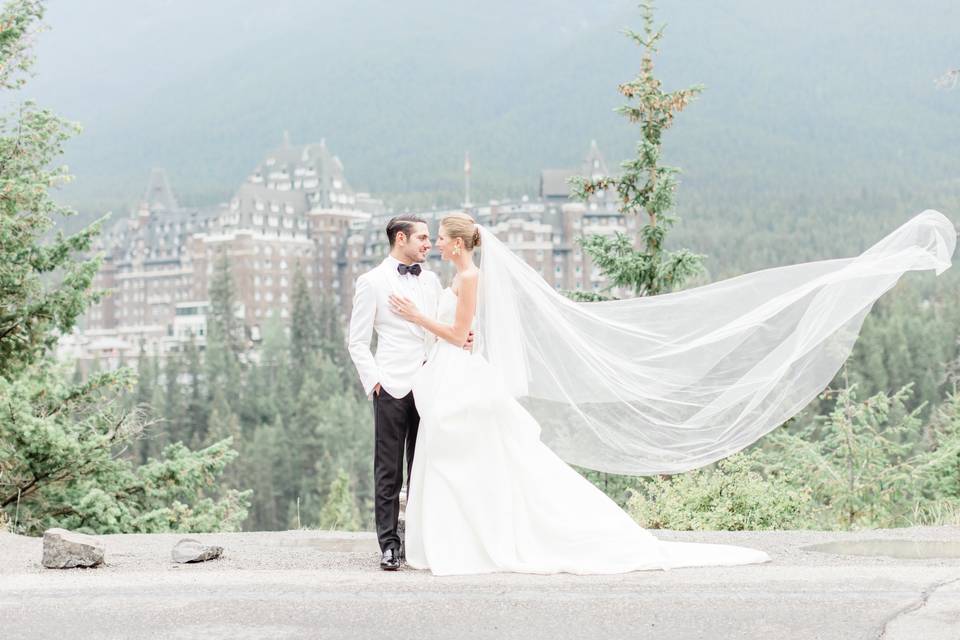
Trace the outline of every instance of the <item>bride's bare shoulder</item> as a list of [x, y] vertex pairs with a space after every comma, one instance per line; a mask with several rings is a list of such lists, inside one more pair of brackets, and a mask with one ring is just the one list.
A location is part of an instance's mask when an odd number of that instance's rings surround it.
[[479, 279], [479, 269], [475, 267], [464, 271], [457, 274], [451, 283], [451, 289], [453, 293], [459, 295], [462, 286], [466, 283], [471, 286], [476, 285]]

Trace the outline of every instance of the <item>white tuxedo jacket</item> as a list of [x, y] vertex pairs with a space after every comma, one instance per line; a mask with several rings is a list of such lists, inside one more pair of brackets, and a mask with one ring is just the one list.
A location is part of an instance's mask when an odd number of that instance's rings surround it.
[[[389, 303], [389, 295], [395, 294], [412, 299], [424, 314], [435, 318], [439, 296], [442, 288], [438, 275], [424, 268], [419, 276], [409, 274], [401, 276], [397, 269], [398, 261], [389, 255], [383, 263], [357, 278], [349, 329], [349, 352], [359, 374], [365, 392], [369, 398], [376, 383], [394, 398], [402, 397], [411, 391], [412, 377], [422, 365], [430, 348], [436, 340], [433, 334], [393, 313]], [[377, 346], [375, 356], [370, 349], [373, 331], [377, 333]]]

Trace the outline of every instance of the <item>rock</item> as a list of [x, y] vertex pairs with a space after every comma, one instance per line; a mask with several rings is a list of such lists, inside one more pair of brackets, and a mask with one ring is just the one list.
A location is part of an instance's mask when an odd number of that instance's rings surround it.
[[181, 563], [186, 563], [201, 562], [219, 558], [223, 551], [223, 547], [218, 546], [206, 545], [195, 539], [183, 539], [175, 545], [172, 551], [172, 558], [174, 562]]
[[44, 532], [43, 539], [43, 556], [42, 563], [44, 567], [61, 569], [79, 567], [96, 567], [104, 562], [105, 549], [102, 543], [90, 536], [72, 532], [59, 528], [53, 528]]

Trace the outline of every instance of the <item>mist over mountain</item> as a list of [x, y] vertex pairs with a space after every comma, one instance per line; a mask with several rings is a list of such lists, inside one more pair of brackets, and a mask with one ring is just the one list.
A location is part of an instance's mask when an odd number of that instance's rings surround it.
[[[53, 1], [48, 5], [48, 32], [39, 35], [37, 77], [19, 93], [83, 124], [84, 133], [69, 144], [67, 162], [78, 179], [61, 196], [83, 211], [122, 206], [139, 196], [151, 166], [165, 166], [182, 201], [201, 205], [225, 199], [287, 130], [294, 144], [323, 140], [343, 161], [350, 183], [398, 205], [454, 204], [461, 198], [463, 153], [471, 152], [474, 191], [481, 199], [536, 193], [540, 168], [576, 166], [594, 138], [612, 165], [631, 154], [637, 135], [613, 109], [622, 102], [615, 85], [634, 76], [641, 51], [618, 31], [642, 26], [635, 3], [554, 1], [451, 3], [432, 0], [335, 2], [225, 0]], [[951, 0], [773, 3], [757, 0], [671, 1], [658, 4], [658, 18], [668, 25], [656, 71], [668, 89], [703, 82], [705, 93], [679, 117], [665, 144], [668, 159], [684, 168], [682, 193], [737, 202], [742, 199], [815, 193], [960, 193], [960, 92], [935, 88], [934, 79], [960, 63], [955, 27], [960, 21], [960, 4]]]

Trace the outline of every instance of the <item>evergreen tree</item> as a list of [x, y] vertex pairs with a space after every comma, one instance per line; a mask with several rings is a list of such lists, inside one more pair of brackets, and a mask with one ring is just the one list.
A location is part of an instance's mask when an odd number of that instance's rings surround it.
[[[338, 307], [331, 296], [323, 296], [319, 304], [319, 320], [322, 349], [327, 358], [342, 370], [352, 369], [353, 365], [347, 349], [347, 341], [343, 329], [345, 322]], [[355, 378], [352, 376], [345, 379], [345, 388], [357, 390], [362, 394], [362, 388], [355, 382]]]
[[[144, 430], [143, 414], [120, 395], [133, 390], [136, 380], [129, 369], [101, 373], [94, 368], [86, 382], [74, 381], [66, 369], [53, 361], [52, 350], [60, 336], [69, 333], [82, 313], [102, 295], [90, 288], [100, 259], [82, 259], [99, 228], [99, 222], [75, 235], [56, 234], [51, 240], [44, 240], [58, 216], [72, 214], [53, 200], [48, 190], [67, 181], [66, 173], [55, 164], [64, 143], [77, 128], [29, 102], [0, 121], [0, 404], [0, 507], [15, 532], [36, 534], [55, 524], [90, 532], [217, 529], [233, 527], [245, 514], [244, 494], [230, 493], [217, 502], [202, 494], [234, 456], [226, 442], [196, 453], [182, 448], [168, 449], [164, 457], [139, 467], [118, 455]], [[35, 0], [11, 0], [0, 9], [0, 89], [17, 89], [32, 61], [28, 47], [43, 15], [43, 4]]]
[[[580, 239], [580, 244], [609, 281], [609, 287], [631, 290], [637, 295], [654, 295], [681, 287], [688, 278], [702, 271], [702, 256], [686, 250], [668, 251], [664, 248], [667, 231], [678, 219], [671, 214], [679, 169], [660, 164], [662, 135], [673, 123], [674, 117], [703, 89], [699, 85], [672, 92], [663, 92], [660, 80], [655, 77], [653, 57], [664, 28], [654, 29], [653, 2], [642, 3], [644, 26], [643, 34], [627, 29], [626, 34], [643, 49], [640, 73], [633, 79], [618, 86], [618, 90], [629, 102], [616, 110], [632, 123], [639, 125], [641, 137], [636, 148], [637, 157], [622, 163], [623, 175], [589, 179], [581, 176], [571, 179], [574, 195], [584, 200], [608, 190], [617, 191], [619, 210], [626, 218], [643, 217], [636, 239], [619, 232], [612, 236], [594, 235]], [[600, 297], [588, 293], [577, 296], [583, 299], [595, 299]]]
[[319, 525], [320, 529], [356, 531], [360, 526], [360, 515], [350, 487], [350, 478], [348, 473], [342, 469], [339, 469], [327, 492], [328, 496], [319, 516]]
[[183, 387], [181, 376], [182, 353], [170, 353], [165, 359], [162, 376], [163, 380], [163, 391], [162, 414], [166, 421], [165, 435], [167, 442], [181, 442], [185, 441], [187, 414]]
[[185, 415], [183, 428], [180, 434], [180, 441], [187, 443], [204, 441], [208, 420], [208, 413], [200, 355], [195, 341], [195, 337], [191, 335], [184, 352], [188, 382], [188, 387], [185, 392]]
[[286, 444], [283, 420], [278, 416], [272, 424], [263, 424], [257, 427], [251, 439], [241, 455], [245, 463], [245, 477], [252, 491], [252, 507], [246, 529], [257, 530], [275, 530], [287, 528], [286, 506], [292, 493], [283, 489], [294, 486], [290, 476], [289, 456], [292, 448]]
[[[636, 148], [636, 158], [621, 163], [622, 173], [619, 177], [609, 176], [597, 178], [575, 177], [571, 179], [573, 195], [585, 201], [610, 190], [617, 192], [619, 212], [627, 219], [642, 218], [636, 238], [617, 231], [613, 236], [594, 235], [578, 238], [580, 244], [608, 281], [607, 293], [568, 292], [572, 298], [586, 301], [606, 299], [610, 289], [626, 289], [639, 296], [654, 295], [682, 287], [687, 279], [701, 272], [703, 256], [687, 250], [667, 251], [664, 245], [667, 233], [678, 219], [671, 214], [679, 169], [660, 164], [663, 132], [672, 125], [674, 119], [703, 88], [699, 85], [672, 92], [663, 92], [661, 81], [654, 76], [654, 56], [664, 28], [655, 29], [652, 1], [641, 4], [645, 29], [640, 33], [627, 29], [626, 34], [643, 49], [640, 72], [635, 78], [618, 86], [618, 90], [628, 101], [616, 110], [639, 128], [641, 136]], [[631, 478], [584, 470], [583, 474], [620, 504], [624, 504], [637, 481]]]
[[236, 300], [235, 289], [226, 254], [221, 254], [216, 263], [209, 288], [210, 308], [207, 324], [206, 349], [204, 355], [208, 400], [212, 400], [215, 388], [222, 390], [229, 406], [235, 410], [239, 410], [242, 375], [241, 355], [245, 349], [243, 324], [236, 316]]
[[308, 368], [314, 361], [314, 356], [321, 351], [321, 339], [320, 328], [307, 283], [302, 271], [298, 268], [294, 277], [294, 289], [292, 299], [293, 304], [290, 331], [290, 342], [291, 362], [293, 363], [292, 376], [293, 393], [298, 394], [306, 376], [310, 375]]

